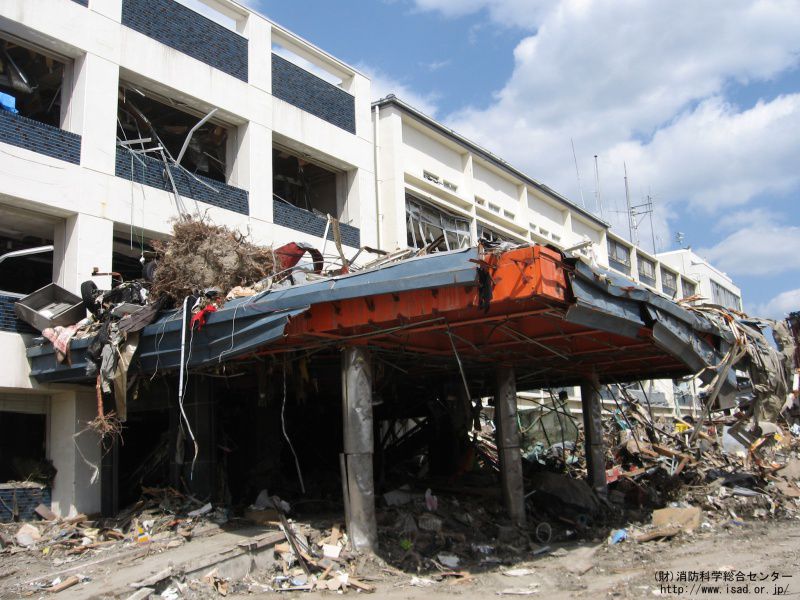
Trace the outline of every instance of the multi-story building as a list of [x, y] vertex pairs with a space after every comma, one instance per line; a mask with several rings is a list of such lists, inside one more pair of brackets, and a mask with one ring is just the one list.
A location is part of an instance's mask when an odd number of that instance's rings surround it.
[[[30, 377], [24, 346], [34, 331], [13, 316], [15, 300], [53, 281], [75, 294], [95, 270], [139, 276], [139, 259], [151, 240], [169, 236], [172, 220], [182, 214], [199, 214], [248, 234], [255, 243], [311, 242], [320, 247], [329, 214], [339, 219], [345, 249], [376, 244], [370, 81], [357, 70], [232, 0], [203, 0], [205, 16], [173, 0], [0, 0], [0, 254], [27, 249], [32, 253], [0, 262], [0, 446], [0, 482], [16, 477], [10, 456], [51, 460], [57, 470], [51, 505], [58, 514], [99, 509], [99, 485], [90, 464], [98, 464], [100, 450], [93, 434], [80, 432], [95, 413], [94, 391], [77, 386], [38, 386]], [[107, 277], [94, 278], [100, 288], [110, 285]]]
[[606, 244], [608, 223], [571, 202], [550, 188], [519, 171], [500, 158], [395, 97], [389, 96], [373, 104], [373, 120], [376, 149], [376, 200], [379, 218], [379, 242], [383, 248], [424, 246], [443, 236], [439, 249], [446, 249], [477, 243], [478, 239], [551, 244], [563, 249], [579, 246], [587, 256], [593, 254], [599, 263], [607, 264]]
[[715, 301], [726, 294], [740, 298], [740, 292], [729, 279], [697, 256], [685, 257], [686, 251], [653, 254], [631, 243], [609, 229], [609, 224], [503, 160], [394, 96], [389, 96], [373, 104], [373, 120], [376, 151], [376, 199], [379, 223], [378, 241], [383, 248], [424, 246], [442, 237], [439, 248], [445, 249], [477, 243], [480, 238], [524, 243], [531, 242], [553, 245], [563, 250], [571, 249], [672, 299], [678, 299], [699, 294]]
[[729, 276], [712, 265], [689, 248], [659, 253], [658, 258], [662, 264], [667, 265], [680, 272], [686, 274], [697, 282], [696, 286], [683, 292], [686, 297], [696, 294], [715, 304], [739, 311], [743, 310], [741, 291]]
[[[685, 250], [655, 254], [635, 245], [610, 229], [608, 223], [510, 165], [502, 159], [392, 95], [373, 103], [373, 120], [376, 151], [376, 197], [379, 225], [378, 239], [382, 248], [421, 247], [433, 243], [441, 250], [475, 244], [480, 238], [521, 243], [537, 242], [576, 252], [673, 300], [699, 295], [709, 301], [741, 309], [741, 293], [729, 278], [692, 252]], [[660, 407], [674, 407], [676, 401], [672, 381], [648, 381], [631, 393], [646, 397]], [[576, 411], [580, 405], [575, 388], [569, 391]]]
[[77, 294], [83, 281], [93, 279], [102, 289], [110, 285], [108, 276], [92, 277], [93, 271], [139, 276], [141, 259], [154, 240], [169, 236], [172, 220], [184, 214], [198, 214], [246, 233], [257, 243], [309, 242], [322, 247], [329, 214], [339, 220], [346, 252], [366, 245], [386, 249], [429, 245], [449, 249], [477, 243], [479, 238], [554, 245], [621, 272], [672, 298], [692, 294], [701, 283], [704, 270], [643, 252], [610, 231], [606, 222], [393, 96], [370, 105], [370, 81], [353, 68], [233, 0], [195, 0], [190, 7], [173, 0], [0, 0], [0, 251], [14, 253], [0, 262], [0, 482], [20, 477], [17, 459], [52, 462], [56, 470], [51, 507], [59, 514], [97, 511], [101, 505], [97, 467], [101, 462], [97, 436], [83, 429], [96, 413], [95, 390], [75, 385], [38, 385], [31, 377], [25, 346], [38, 333], [14, 317], [15, 301], [52, 281]]

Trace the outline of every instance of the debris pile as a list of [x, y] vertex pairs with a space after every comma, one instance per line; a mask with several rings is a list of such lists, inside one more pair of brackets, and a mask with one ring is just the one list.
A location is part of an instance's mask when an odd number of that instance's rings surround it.
[[84, 513], [68, 518], [59, 518], [43, 504], [35, 509], [42, 521], [0, 524], [0, 543], [3, 547], [3, 552], [11, 555], [30, 550], [35, 550], [56, 561], [67, 559], [72, 556], [98, 552], [114, 546], [149, 543], [163, 543], [166, 548], [174, 547], [191, 538], [197, 526], [210, 518], [220, 524], [227, 521], [227, 515], [221, 511], [212, 512], [211, 505], [206, 505], [196, 510], [187, 510], [200, 503], [170, 488], [143, 488], [143, 496], [141, 500], [112, 519], [90, 519]]
[[187, 296], [205, 293], [207, 289], [215, 288], [223, 296], [236, 287], [251, 286], [275, 273], [276, 260], [272, 249], [258, 246], [246, 240], [243, 235], [224, 226], [212, 224], [205, 220], [182, 215], [173, 225], [172, 237], [166, 241], [153, 243], [159, 255], [150, 292], [155, 297], [166, 297], [177, 303]]
[[407, 573], [424, 573], [437, 580], [469, 578], [470, 571], [515, 562], [519, 556], [531, 551], [535, 554], [549, 551], [546, 545], [550, 540], [549, 526], [538, 527], [534, 525], [527, 531], [521, 531], [511, 525], [506, 516], [496, 487], [487, 473], [472, 473], [460, 486], [442, 486], [442, 492], [416, 490], [407, 485], [385, 493], [382, 498], [383, 509], [378, 512], [378, 524], [381, 543], [381, 554], [392, 567]]

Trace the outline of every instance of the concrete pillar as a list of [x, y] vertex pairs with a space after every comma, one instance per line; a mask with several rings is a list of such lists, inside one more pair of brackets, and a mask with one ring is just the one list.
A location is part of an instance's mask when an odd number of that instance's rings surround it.
[[360, 241], [362, 246], [367, 245], [373, 247], [377, 245], [377, 214], [375, 194], [374, 172], [363, 168], [349, 170], [346, 174], [346, 195], [341, 213], [341, 221], [358, 226], [361, 232]]
[[272, 134], [267, 126], [254, 122], [250, 122], [230, 131], [227, 154], [229, 162], [229, 184], [249, 191], [249, 207], [250, 217], [267, 223], [273, 223], [272, 178]]
[[605, 462], [605, 452], [601, 414], [601, 401], [599, 393], [599, 383], [596, 374], [592, 374], [588, 380], [581, 387], [582, 413], [583, 414], [585, 447], [589, 484], [598, 494], [607, 495], [607, 488]]
[[501, 482], [505, 507], [513, 523], [518, 526], [523, 527], [526, 521], [521, 455], [519, 441], [519, 431], [517, 423], [517, 404], [515, 375], [513, 367], [499, 366], [496, 370], [495, 417], [497, 431], [497, 444], [500, 463]]
[[379, 207], [378, 224], [380, 228], [380, 248], [389, 251], [407, 247], [405, 187], [403, 165], [402, 119], [397, 107], [385, 107], [374, 113], [378, 131], [375, 135], [377, 148], [376, 165], [376, 192], [378, 199], [376, 203]]
[[71, 93], [64, 95], [69, 105], [64, 125], [67, 130], [81, 135], [81, 166], [114, 176], [115, 170], [117, 115], [119, 76], [119, 65], [96, 55], [87, 53], [76, 59], [71, 70]]
[[250, 13], [242, 23], [243, 33], [248, 39], [248, 81], [249, 85], [271, 94], [271, 65], [272, 43], [272, 28], [270, 23], [258, 15]]
[[85, 214], [76, 214], [57, 224], [54, 229], [54, 247], [53, 278], [55, 282], [73, 293], [80, 294], [81, 283], [91, 278], [100, 289], [110, 289], [111, 281], [110, 277], [92, 277], [92, 269], [97, 266], [101, 272], [110, 272], [112, 268], [113, 236], [113, 221]]
[[120, 442], [118, 436], [111, 439], [104, 440], [104, 445], [101, 462], [101, 474], [100, 478], [101, 488], [101, 516], [108, 518], [114, 517], [119, 511], [119, 449]]
[[101, 507], [101, 489], [100, 480], [101, 452], [99, 436], [89, 431], [81, 432], [86, 428], [86, 424], [96, 416], [96, 396], [93, 390], [77, 392], [71, 391], [54, 394], [51, 398], [47, 447], [47, 455], [57, 470], [53, 486], [51, 510], [61, 517], [73, 516], [79, 513], [91, 514], [99, 511]]
[[349, 510], [346, 516], [348, 533], [355, 550], [367, 552], [375, 552], [378, 546], [373, 474], [373, 453], [374, 449], [372, 395], [372, 386], [373, 382], [369, 351], [363, 347], [348, 347], [342, 353], [342, 383], [345, 471], [344, 489], [346, 494], [345, 503]]
[[463, 178], [461, 194], [463, 198], [470, 202], [470, 221], [470, 245], [476, 246], [479, 239], [477, 225], [476, 206], [474, 188], [474, 171], [473, 156], [470, 152], [462, 156], [462, 168]]

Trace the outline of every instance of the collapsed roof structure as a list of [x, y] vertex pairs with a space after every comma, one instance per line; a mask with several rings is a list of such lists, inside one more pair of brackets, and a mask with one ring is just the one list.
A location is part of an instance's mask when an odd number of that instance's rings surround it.
[[[168, 311], [140, 332], [139, 359], [143, 374], [180, 370], [181, 381], [221, 367], [257, 371], [267, 356], [298, 356], [328, 367], [329, 384], [340, 378], [343, 403], [343, 482], [348, 526], [355, 547], [369, 550], [377, 545], [374, 509], [373, 456], [375, 449], [373, 411], [402, 414], [404, 401], [416, 390], [436, 387], [440, 381], [456, 381], [456, 393], [469, 406], [473, 398], [494, 396], [499, 432], [499, 451], [505, 504], [513, 521], [521, 524], [525, 519], [518, 436], [516, 421], [516, 390], [581, 384], [589, 477], [592, 488], [601, 492], [606, 485], [600, 421], [599, 384], [689, 375], [702, 370], [705, 383], [715, 380], [715, 393], [731, 391], [730, 350], [736, 339], [724, 325], [607, 271], [543, 246], [536, 245], [507, 249], [470, 248], [395, 261], [384, 260], [362, 271], [272, 289], [227, 303], [209, 315], [201, 329], [187, 324], [187, 308]], [[40, 382], [85, 382], [88, 340], [74, 340], [69, 365], [60, 364], [50, 343], [28, 349], [33, 376]], [[286, 360], [283, 364], [284, 408], [286, 399]], [[185, 389], [181, 383], [179, 398], [182, 413]]]

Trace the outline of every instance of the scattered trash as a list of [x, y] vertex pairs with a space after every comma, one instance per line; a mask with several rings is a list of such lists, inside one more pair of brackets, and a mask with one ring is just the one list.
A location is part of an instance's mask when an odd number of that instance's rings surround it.
[[626, 540], [628, 536], [626, 529], [619, 529], [611, 532], [609, 536], [608, 541], [609, 545], [614, 545]]
[[458, 567], [460, 563], [460, 559], [455, 555], [447, 553], [439, 553], [437, 556], [438, 561], [443, 565], [449, 568], [454, 569]]
[[190, 517], [197, 517], [205, 515], [209, 513], [213, 510], [211, 503], [207, 503], [200, 508], [192, 511], [186, 514]]
[[509, 569], [502, 571], [503, 575], [511, 577], [522, 577], [530, 575], [534, 573], [534, 569], [524, 568], [518, 568], [514, 569]]

